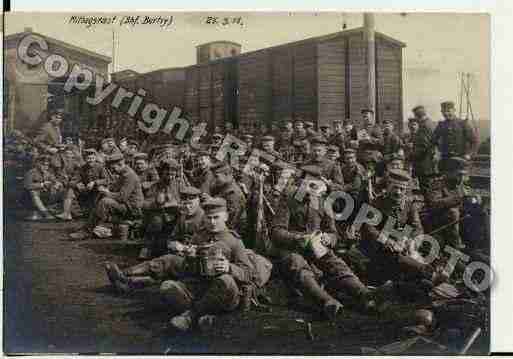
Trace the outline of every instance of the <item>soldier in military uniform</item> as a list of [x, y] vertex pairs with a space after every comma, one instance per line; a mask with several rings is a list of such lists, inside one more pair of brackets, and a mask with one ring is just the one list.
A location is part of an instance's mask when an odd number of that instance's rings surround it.
[[327, 149], [327, 153], [326, 155], [328, 159], [336, 163], [339, 163], [340, 159], [340, 151], [338, 146], [334, 145], [330, 145]]
[[73, 200], [77, 199], [82, 208], [86, 209], [88, 213], [93, 209], [98, 193], [99, 186], [108, 186], [108, 175], [103, 165], [98, 162], [97, 163], [96, 152], [93, 148], [84, 150], [84, 154], [86, 163], [82, 166], [76, 174], [72, 177], [67, 186], [63, 206], [63, 212], [55, 216], [60, 219], [68, 221], [72, 220], [71, 209]]
[[204, 204], [206, 220], [205, 229], [201, 231], [191, 239], [191, 243], [196, 249], [196, 256], [186, 256], [184, 267], [184, 278], [180, 280], [170, 280], [163, 282], [160, 288], [163, 297], [172, 309], [181, 313], [170, 320], [170, 327], [182, 331], [189, 331], [196, 323], [202, 328], [206, 325], [213, 324], [214, 314], [233, 311], [239, 306], [241, 294], [241, 286], [249, 284], [253, 281], [253, 267], [243, 243], [235, 232], [229, 230], [226, 223], [228, 219], [227, 205], [226, 201], [220, 198], [214, 198]]
[[311, 139], [312, 149], [312, 158], [309, 160], [304, 162], [304, 165], [312, 165], [319, 166], [322, 170], [322, 176], [326, 181], [329, 187], [330, 191], [337, 190], [341, 188], [344, 184], [344, 179], [342, 175], [341, 169], [339, 164], [326, 158], [327, 140], [322, 136], [317, 136]]
[[470, 160], [471, 156], [476, 146], [477, 140], [474, 132], [468, 121], [464, 121], [456, 117], [455, 103], [451, 101], [441, 102], [441, 109], [444, 121], [439, 122], [433, 134], [432, 142], [438, 146], [441, 156], [439, 166], [440, 172], [446, 172], [446, 162], [452, 157], [460, 157], [466, 160]]
[[374, 111], [371, 109], [363, 109], [361, 112], [363, 116], [363, 122], [364, 126], [358, 133], [358, 149], [360, 156], [366, 151], [372, 151], [379, 157], [379, 161], [381, 161], [382, 153], [384, 142], [383, 137], [383, 133], [379, 125], [376, 124], [374, 116]]
[[138, 152], [139, 148], [139, 144], [137, 141], [133, 140], [129, 140], [127, 144], [127, 150], [124, 155], [125, 155], [125, 163], [133, 169], [135, 169], [135, 161], [134, 157]]
[[439, 228], [443, 226], [448, 226], [439, 234], [445, 243], [457, 249], [464, 249], [465, 245], [462, 241], [460, 233], [460, 222], [461, 206], [464, 199], [468, 194], [468, 188], [466, 188], [463, 179], [467, 172], [466, 169], [467, 164], [465, 160], [459, 157], [453, 157], [446, 161], [445, 176], [441, 175], [433, 175], [425, 189], [424, 194], [426, 205], [430, 212], [433, 229]]
[[418, 128], [413, 138], [413, 146], [410, 158], [412, 165], [413, 176], [417, 178], [421, 189], [426, 187], [428, 178], [437, 172], [437, 164], [435, 158], [436, 149], [433, 145], [433, 132], [435, 128], [435, 123], [427, 116], [423, 106], [417, 106], [412, 109], [415, 116], [416, 121], [418, 124]]
[[324, 124], [320, 126], [320, 134], [322, 135], [328, 140], [330, 139], [332, 135], [331, 126], [327, 124]]
[[[121, 271], [116, 264], [109, 262], [106, 263], [106, 268], [109, 279], [115, 288], [122, 292], [126, 292], [146, 286], [156, 284], [163, 280], [181, 277], [184, 260], [184, 253], [191, 242], [192, 237], [204, 227], [205, 222], [204, 212], [200, 205], [200, 200], [199, 198], [200, 192], [198, 188], [190, 187], [182, 187], [180, 192], [182, 212], [179, 216], [175, 226], [171, 232], [167, 233], [165, 237], [167, 250], [169, 253], [125, 269]], [[144, 256], [140, 256], [141, 259], [146, 259], [150, 257], [148, 252]]]
[[394, 125], [392, 120], [386, 119], [383, 122], [383, 148], [382, 153], [385, 161], [388, 161], [390, 156], [395, 153], [402, 151], [403, 144], [400, 138], [394, 131]]
[[171, 160], [163, 161], [158, 168], [159, 176], [159, 181], [150, 188], [147, 193], [143, 204], [144, 216], [145, 238], [146, 246], [141, 251], [139, 256], [143, 259], [163, 254], [166, 250], [166, 241], [167, 237], [172, 231], [177, 220], [180, 198], [179, 163], [172, 159]]
[[106, 138], [104, 138], [101, 142], [101, 148], [97, 156], [97, 160], [102, 163], [106, 163], [108, 158], [109, 157], [115, 155], [121, 154], [121, 152], [116, 145], [115, 142], [114, 138], [110, 137]]
[[346, 147], [350, 147], [356, 149], [358, 148], [358, 137], [356, 128], [355, 128], [352, 120], [348, 118], [349, 119], [345, 119], [344, 123], [345, 145]]
[[416, 118], [411, 118], [411, 116], [408, 120], [408, 126], [409, 132], [403, 135], [402, 138], [404, 152], [406, 163], [406, 168], [413, 173], [413, 159], [415, 140], [416, 135], [419, 128], [419, 124]]
[[[381, 278], [374, 278], [383, 281], [390, 279], [394, 280], [419, 281], [424, 278], [435, 284], [444, 278], [433, 267], [415, 259], [416, 257], [415, 237], [423, 233], [423, 228], [417, 208], [407, 195], [412, 178], [404, 170], [391, 170], [387, 178], [387, 188], [385, 196], [378, 197], [371, 205], [379, 210], [383, 217], [380, 223], [376, 226], [366, 223], [362, 225], [361, 232], [360, 251], [372, 261], [368, 267], [372, 270], [371, 276], [375, 274]], [[411, 228], [410, 232], [404, 231], [407, 225]]]
[[213, 184], [214, 180], [214, 176], [211, 170], [211, 157], [209, 152], [205, 151], [200, 151], [196, 153], [195, 167], [188, 181], [195, 187], [199, 189], [203, 193], [210, 194]]
[[76, 155], [75, 150], [73, 145], [68, 145], [63, 147], [59, 148], [59, 152], [53, 155], [51, 161], [51, 169], [56, 175], [59, 180], [65, 187], [71, 179], [76, 173], [82, 165], [82, 159]]
[[154, 166], [150, 166], [148, 162], [148, 155], [145, 153], [137, 153], [132, 156], [133, 158], [134, 169], [140, 180], [144, 196], [146, 198], [151, 187], [156, 184], [159, 180], [159, 176], [157, 171]]
[[293, 149], [292, 145], [293, 137], [294, 132], [293, 131], [291, 122], [287, 122], [282, 125], [282, 130], [278, 139], [277, 148], [281, 155], [281, 157], [288, 161], [292, 159], [293, 153]]
[[[118, 176], [116, 182], [112, 184], [111, 189], [104, 186], [98, 186], [101, 198], [92, 214], [94, 214], [92, 224], [96, 224], [92, 232], [97, 234], [103, 232], [107, 224], [112, 223], [117, 224], [119, 235], [121, 240], [126, 240], [128, 236], [128, 225], [123, 221], [139, 218], [142, 214], [141, 210], [144, 200], [141, 183], [137, 174], [125, 163], [123, 154], [119, 153], [108, 157], [107, 162], [108, 168]], [[73, 239], [80, 239], [87, 238], [89, 233], [82, 231], [71, 235]]]
[[304, 122], [304, 126], [306, 133], [308, 139], [309, 139], [315, 136], [317, 136], [319, 135], [316, 130], [315, 132], [314, 123], [311, 121], [306, 121]]
[[53, 219], [54, 217], [47, 209], [46, 204], [53, 203], [61, 199], [62, 195], [63, 185], [50, 170], [50, 157], [46, 155], [42, 155], [36, 159], [35, 166], [25, 174], [24, 183], [25, 190], [28, 191], [34, 209], [31, 215], [25, 219], [35, 221], [43, 219]]
[[229, 217], [227, 223], [228, 227], [236, 231], [241, 235], [246, 225], [247, 212], [246, 211], [246, 199], [239, 185], [235, 182], [231, 167], [227, 164], [220, 162], [213, 166], [212, 170], [214, 175], [214, 181], [211, 193], [212, 196], [224, 198], [228, 205], [228, 211]]
[[62, 144], [62, 136], [60, 126], [64, 117], [64, 113], [62, 109], [58, 109], [50, 112], [48, 117], [48, 121], [39, 131], [34, 140], [41, 150], [48, 153], [55, 154], [58, 152], [58, 146]]
[[267, 153], [275, 157], [276, 158], [281, 158], [281, 156], [279, 152], [274, 148], [275, 144], [275, 138], [272, 136], [268, 135], [261, 137], [261, 149]]
[[333, 121], [334, 127], [334, 134], [329, 137], [325, 137], [327, 138], [330, 145], [334, 145], [338, 147], [341, 154], [344, 150], [346, 146], [346, 137], [344, 129], [343, 122], [340, 120], [335, 120]]
[[[333, 320], [344, 307], [337, 298], [343, 292], [349, 294], [363, 304], [366, 309], [372, 308], [375, 304], [370, 298], [368, 290], [342, 259], [336, 256], [330, 248], [334, 247], [338, 240], [334, 219], [326, 210], [324, 204], [325, 199], [322, 188], [322, 180], [314, 183], [301, 183], [291, 196], [284, 195], [281, 199], [272, 226], [272, 241], [277, 255], [279, 271], [287, 284], [292, 291], [297, 290], [314, 300], [315, 304], [320, 305], [326, 315]], [[308, 176], [320, 179], [322, 170], [319, 166], [302, 166], [303, 180]], [[322, 277], [325, 287], [318, 282], [319, 270], [322, 271]]]
[[212, 141], [210, 145], [210, 153], [212, 157], [215, 157], [217, 153], [221, 147], [223, 140], [223, 135], [219, 133], [214, 133], [212, 137]]

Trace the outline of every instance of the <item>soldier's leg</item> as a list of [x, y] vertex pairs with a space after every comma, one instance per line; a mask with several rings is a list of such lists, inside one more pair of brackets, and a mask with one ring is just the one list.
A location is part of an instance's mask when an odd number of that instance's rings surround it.
[[35, 209], [40, 213], [37, 213], [41, 215], [46, 219], [50, 219], [54, 217], [51, 215], [43, 202], [43, 193], [39, 191], [35, 190], [29, 192], [30, 194], [32, 203]]
[[185, 283], [179, 281], [171, 280], [167, 280], [162, 283], [160, 287], [160, 292], [164, 301], [175, 311], [179, 313], [185, 312], [193, 306], [193, 302], [195, 298], [193, 293], [188, 287]]
[[65, 191], [63, 203], [63, 212], [55, 216], [58, 218], [64, 220], [72, 220], [71, 212], [71, 208], [73, 201], [76, 197], [76, 196], [73, 189], [71, 188], [70, 188]]
[[144, 257], [149, 258], [162, 254], [165, 250], [160, 242], [160, 233], [162, 232], [164, 223], [161, 215], [157, 213], [152, 213], [147, 215], [146, 219], [144, 236], [145, 246], [141, 250], [140, 254], [140, 258], [143, 259]]
[[446, 213], [444, 217], [446, 223], [453, 223], [445, 230], [446, 236], [446, 243], [456, 249], [461, 249], [466, 248], [461, 239], [460, 230], [460, 223], [459, 225], [460, 217], [460, 208], [450, 208]]
[[235, 310], [238, 306], [240, 301], [240, 293], [239, 288], [233, 277], [227, 273], [213, 279], [200, 299], [194, 303], [194, 312], [199, 316], [207, 314], [215, 314], [223, 312], [227, 312]]
[[320, 286], [311, 267], [304, 257], [296, 253], [289, 253], [282, 258], [278, 264], [279, 270], [285, 281], [295, 288], [299, 289], [300, 291], [314, 299], [317, 303], [323, 305], [333, 300], [334, 298]]

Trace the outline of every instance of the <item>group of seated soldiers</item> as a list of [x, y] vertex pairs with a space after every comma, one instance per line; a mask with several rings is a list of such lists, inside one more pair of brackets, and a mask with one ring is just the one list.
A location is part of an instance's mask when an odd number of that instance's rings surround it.
[[[180, 154], [173, 145], [158, 146], [149, 153], [140, 152], [138, 142], [104, 138], [98, 150], [92, 148], [79, 151], [71, 144], [62, 147], [62, 151], [53, 151], [57, 144], [48, 134], [38, 137], [43, 153], [35, 157], [33, 168], [26, 174], [24, 184], [34, 208], [29, 220], [52, 219], [72, 221], [74, 202], [88, 215], [85, 226], [70, 235], [71, 239], [119, 237], [122, 241], [129, 240], [137, 230], [144, 239], [139, 264], [122, 270], [114, 263], [106, 263], [107, 275], [115, 288], [125, 293], [159, 283], [163, 297], [178, 314], [169, 321], [174, 328], [186, 331], [196, 325], [207, 326], [212, 324], [216, 314], [232, 310], [251, 300], [268, 279], [273, 266], [288, 288], [290, 302], [307, 297], [329, 318], [335, 318], [342, 310], [344, 300], [353, 301], [360, 310], [371, 313], [380, 309], [379, 290], [371, 290], [341, 253], [355, 245], [374, 270], [387, 279], [398, 279], [435, 286], [449, 278], [438, 266], [423, 261], [412, 239], [423, 233], [425, 227], [415, 200], [415, 193], [424, 196], [424, 211], [430, 215], [430, 230], [442, 228], [437, 237], [455, 249], [466, 250], [459, 226], [462, 203], [469, 195], [464, 179], [473, 141], [468, 125], [454, 116], [454, 104], [446, 101], [442, 106], [443, 121], [435, 129], [422, 106], [414, 108], [415, 117], [409, 120], [409, 135], [401, 137], [394, 132], [392, 120], [376, 125], [372, 109], [362, 109], [364, 126], [357, 132], [349, 121], [335, 121], [333, 134], [329, 125], [320, 126], [320, 133], [301, 122], [285, 122], [281, 134], [269, 133], [257, 138], [248, 133], [241, 136], [246, 147], [218, 158], [227, 134], [214, 133], [209, 144], [196, 150], [187, 144]], [[342, 217], [337, 215], [349, 200], [329, 197], [338, 191], [348, 194], [354, 205], [352, 213]], [[405, 241], [381, 241], [382, 233], [403, 233], [406, 227], [411, 229]], [[62, 200], [62, 212], [54, 215], [46, 206], [57, 198]], [[381, 220], [371, 219], [368, 204], [380, 213]], [[52, 114], [48, 123], [58, 129], [58, 114]], [[235, 167], [232, 161], [237, 152], [242, 160]], [[255, 156], [254, 147], [261, 151]]]

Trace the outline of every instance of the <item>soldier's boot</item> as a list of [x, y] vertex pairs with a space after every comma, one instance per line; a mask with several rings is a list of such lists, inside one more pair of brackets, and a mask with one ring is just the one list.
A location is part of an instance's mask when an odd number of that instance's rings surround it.
[[122, 241], [127, 241], [129, 237], [130, 226], [127, 224], [119, 224], [117, 230], [118, 228], [118, 230], [119, 239]]
[[174, 329], [179, 331], [184, 332], [191, 330], [193, 326], [195, 321], [195, 317], [194, 313], [190, 310], [187, 310], [181, 314], [172, 318], [169, 323], [170, 327]]
[[51, 214], [49, 212], [45, 205], [43, 203], [40, 197], [39, 193], [33, 192], [31, 192], [32, 202], [41, 216], [42, 216], [42, 218], [47, 220], [54, 219], [54, 216]]
[[329, 320], [335, 320], [337, 316], [341, 313], [343, 309], [343, 305], [339, 301], [334, 298], [320, 286], [314, 275], [311, 271], [304, 270], [300, 273], [300, 277], [299, 279], [302, 291], [309, 296], [322, 305], [323, 312]]
[[376, 302], [373, 295], [367, 287], [355, 276], [348, 276], [337, 281], [335, 288], [338, 291], [344, 291], [356, 299], [357, 303], [361, 306], [364, 311], [368, 312], [372, 312], [376, 311]]
[[105, 269], [109, 280], [116, 290], [122, 293], [129, 293], [132, 289], [131, 283], [127, 276], [123, 273], [115, 263], [109, 262], [105, 262]]
[[73, 219], [71, 213], [72, 199], [70, 198], [65, 198], [63, 202], [63, 212], [54, 216], [57, 218], [66, 221], [70, 221]]
[[150, 262], [146, 261], [125, 269], [124, 274], [130, 277], [135, 276], [148, 276], [152, 273], [150, 267], [151, 269]]

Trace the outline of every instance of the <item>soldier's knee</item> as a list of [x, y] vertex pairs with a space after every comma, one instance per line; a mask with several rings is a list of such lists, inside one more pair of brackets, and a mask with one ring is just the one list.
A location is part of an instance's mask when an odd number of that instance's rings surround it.
[[162, 283], [160, 287], [160, 292], [164, 301], [168, 304], [174, 309], [178, 312], [182, 312], [188, 309], [192, 306], [193, 300], [190, 294], [183, 283], [177, 281], [171, 280], [167, 280]]
[[215, 279], [214, 282], [217, 286], [221, 287], [224, 290], [230, 293], [237, 294], [238, 294], [239, 290], [238, 286], [235, 280], [231, 275], [227, 274], [223, 274]]
[[286, 260], [287, 264], [291, 269], [292, 270], [300, 270], [306, 266], [308, 266], [308, 264], [304, 257], [296, 253], [291, 253]]
[[223, 274], [214, 280], [213, 285], [215, 287], [214, 291], [217, 292], [220, 297], [222, 305], [224, 310], [231, 310], [235, 309], [238, 305], [240, 301], [240, 292], [237, 284], [235, 280], [231, 275], [227, 274]]

